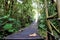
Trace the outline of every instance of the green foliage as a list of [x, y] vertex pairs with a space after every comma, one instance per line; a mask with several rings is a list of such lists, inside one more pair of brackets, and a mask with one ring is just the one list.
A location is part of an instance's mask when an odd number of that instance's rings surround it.
[[6, 24], [3, 26], [4, 30], [8, 30], [12, 28], [12, 24]]
[[[40, 13], [41, 13], [41, 16], [39, 18], [39, 31], [41, 35], [46, 36], [46, 33], [45, 33], [47, 29], [46, 20], [45, 10], [44, 6], [44, 2], [45, 1], [41, 0], [41, 4], [43, 5], [42, 9]], [[47, 0], [48, 2], [47, 1], [48, 6], [48, 10], [49, 16], [54, 15], [56, 12], [57, 14], [56, 3], [53, 3], [52, 5], [51, 0]], [[55, 19], [50, 20], [56, 27], [59, 31], [60, 30], [59, 27], [60, 29], [57, 18], [53, 18]], [[58, 37], [56, 36], [59, 36], [57, 34], [53, 29], [54, 36]]]
[[[7, 1], [7, 5], [5, 5], [5, 0], [0, 0], [0, 38], [3, 38], [5, 35], [6, 34], [8, 35], [12, 33], [16, 32], [22, 28], [28, 27], [29, 26], [32, 21], [33, 23], [34, 18], [33, 20], [34, 16], [35, 13], [31, 10], [35, 9], [32, 7], [32, 1], [33, 0], [22, 0], [22, 3], [17, 2], [17, 0], [12, 0], [14, 1], [9, 0]], [[47, 28], [46, 23], [46, 18], [45, 11], [44, 0], [34, 0], [33, 1], [35, 1], [38, 5], [39, 4], [37, 9], [40, 13], [39, 20], [38, 18], [38, 23], [39, 33], [44, 36], [46, 36], [46, 32]], [[48, 2], [48, 4], [49, 16], [54, 14], [57, 13], [56, 10], [56, 4], [52, 4], [51, 1], [52, 0], [47, 0]], [[57, 26], [58, 26], [58, 22], [55, 18], [54, 20], [51, 20], [54, 25]], [[55, 27], [58, 28], [60, 31], [59, 27]], [[39, 3], [37, 3], [37, 2], [38, 2]], [[7, 33], [6, 32], [7, 30]], [[4, 33], [5, 33], [5, 34], [4, 35]]]
[[47, 28], [46, 23], [45, 19], [46, 21], [45, 15], [46, 14], [42, 12], [39, 18], [38, 25], [38, 27], [40, 35], [44, 36], [45, 38], [46, 36], [46, 32], [47, 30], [46, 26]]
[[[2, 33], [0, 34], [0, 37], [4, 37], [5, 36], [5, 34], [7, 34], [8, 35], [12, 33], [16, 32], [22, 28], [29, 26], [30, 23], [33, 21], [33, 12], [32, 12], [33, 7], [32, 7], [32, 0], [23, 0], [23, 3], [22, 4], [21, 3], [17, 2], [17, 0], [13, 0], [13, 1], [9, 0], [7, 1], [7, 5], [5, 3], [6, 0], [0, 0], [0, 32]], [[4, 36], [3, 33], [5, 33]], [[3, 32], [1, 32], [3, 30]], [[6, 31], [8, 32], [6, 33]], [[13, 1], [15, 1], [13, 2]], [[12, 3], [13, 3], [13, 4]]]
[[10, 18], [7, 20], [11, 21], [15, 21], [15, 19], [14, 18]]

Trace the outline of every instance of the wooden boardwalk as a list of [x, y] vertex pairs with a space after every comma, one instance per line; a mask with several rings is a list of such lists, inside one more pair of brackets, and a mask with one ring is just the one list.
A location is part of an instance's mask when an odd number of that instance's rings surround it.
[[[34, 21], [29, 27], [25, 28], [22, 32], [18, 31], [18, 32], [13, 34], [6, 37], [5, 39], [37, 39], [44, 40], [44, 38], [39, 35], [38, 32], [38, 27], [36, 22]], [[28, 35], [32, 34], [35, 33], [37, 35], [35, 36], [30, 36]]]

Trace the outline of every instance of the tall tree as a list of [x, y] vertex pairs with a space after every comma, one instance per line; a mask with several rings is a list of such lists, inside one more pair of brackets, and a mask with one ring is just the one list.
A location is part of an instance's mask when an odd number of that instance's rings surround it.
[[60, 21], [60, 0], [57, 0], [57, 4], [58, 14], [58, 18]]
[[9, 9], [8, 0], [4, 0], [5, 7], [4, 5], [5, 9], [4, 8], [5, 11], [5, 16], [7, 14]]

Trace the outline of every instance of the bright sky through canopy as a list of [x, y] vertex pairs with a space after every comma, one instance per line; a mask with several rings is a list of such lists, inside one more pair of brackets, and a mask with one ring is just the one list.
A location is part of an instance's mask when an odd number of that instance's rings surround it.
[[32, 2], [32, 5], [35, 9], [32, 10], [35, 12], [34, 17], [36, 23], [38, 20], [39, 15], [40, 17], [40, 13], [38, 11], [38, 6], [37, 2]]
[[22, 4], [23, 2], [21, 0], [17, 0], [18, 2]]

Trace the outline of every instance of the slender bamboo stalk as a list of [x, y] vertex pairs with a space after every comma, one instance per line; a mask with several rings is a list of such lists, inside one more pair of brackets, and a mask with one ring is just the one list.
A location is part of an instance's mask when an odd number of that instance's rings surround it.
[[5, 15], [7, 14], [9, 6], [8, 5], [8, 0], [4, 0], [4, 2], [5, 6], [4, 4]]
[[14, 0], [10, 0], [11, 4], [10, 2], [11, 5], [10, 6], [11, 13], [11, 17], [13, 14], [13, 10], [14, 4]]
[[46, 19], [52, 19], [56, 17], [57, 16], [57, 12], [56, 14], [50, 16]]
[[50, 20], [50, 24], [51, 24], [53, 29], [60, 35], [60, 33], [58, 29], [56, 29], [56, 28]]
[[[47, 26], [47, 31], [51, 33], [52, 33], [53, 36], [53, 33], [49, 20], [46, 19], [47, 24], [48, 28]], [[48, 18], [49, 14], [48, 16], [48, 11], [47, 0], [45, 0], [45, 6], [46, 18]], [[51, 40], [52, 39], [51, 35], [50, 37], [48, 33], [47, 34], [47, 39], [45, 40]]]
[[[46, 14], [46, 18], [48, 18], [48, 11], [47, 0], [45, 0], [45, 7], [46, 11], [45, 9]], [[50, 32], [53, 33], [52, 31], [51, 24], [50, 26], [49, 20], [46, 19], [47, 25], [49, 29]]]

